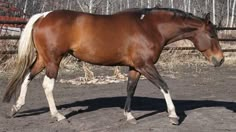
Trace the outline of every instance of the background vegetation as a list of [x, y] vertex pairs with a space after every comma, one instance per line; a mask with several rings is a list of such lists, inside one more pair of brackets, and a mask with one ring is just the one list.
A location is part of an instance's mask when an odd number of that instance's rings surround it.
[[[235, 8], [236, 0], [0, 0], [0, 15], [5, 16], [10, 16], [28, 18], [34, 14], [51, 10], [66, 9], [86, 12], [98, 14], [112, 14], [125, 9], [130, 8], [150, 8], [158, 5], [162, 7], [169, 8], [176, 8], [193, 14], [201, 17], [208, 12], [210, 12], [212, 21], [214, 24], [227, 27], [231, 27], [235, 26]], [[195, 51], [177, 51], [169, 50], [162, 53], [159, 63], [160, 66], [166, 67], [170, 69], [174, 69], [176, 65], [188, 64], [189, 65], [204, 65], [207, 63], [200, 54], [199, 52]], [[14, 65], [15, 55], [0, 54], [0, 66], [2, 70], [11, 69]], [[62, 67], [70, 69], [77, 69], [77, 67], [81, 68], [82, 67], [81, 63], [76, 63], [77, 60], [71, 57], [67, 57], [67, 59], [63, 60]], [[0, 50], [9, 50], [17, 48], [17, 41], [1, 41], [0, 46]], [[226, 64], [235, 64], [235, 53], [225, 53], [226, 57]], [[185, 41], [179, 41], [171, 46], [193, 46], [189, 41], [183, 40]], [[228, 32], [223, 31], [219, 32], [219, 37], [226, 36], [230, 36], [228, 37], [236, 36], [236, 32]], [[235, 42], [222, 43], [222, 48], [235, 48]]]

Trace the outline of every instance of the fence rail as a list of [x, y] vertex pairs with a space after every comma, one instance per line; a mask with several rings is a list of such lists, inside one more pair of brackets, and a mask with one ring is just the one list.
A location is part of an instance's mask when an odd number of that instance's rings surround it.
[[0, 24], [6, 24], [19, 25], [26, 25], [27, 23], [27, 21], [0, 21]]
[[[22, 25], [24, 26], [27, 22], [28, 21], [0, 21], [0, 24], [7, 25]], [[195, 48], [193, 47], [165, 47], [164, 50], [195, 50]], [[21, 37], [18, 35], [13, 36], [11, 35], [2, 35], [4, 36], [0, 36], [0, 40], [17, 40]], [[216, 28], [218, 31], [227, 30], [236, 30], [236, 27], [216, 27]], [[225, 42], [232, 41], [236, 41], [236, 38], [219, 38], [219, 41], [227, 41]], [[18, 52], [16, 51], [0, 51], [0, 54], [15, 54]], [[236, 49], [223, 49], [223, 52], [236, 52]], [[1, 31], [1, 27], [0, 29]]]

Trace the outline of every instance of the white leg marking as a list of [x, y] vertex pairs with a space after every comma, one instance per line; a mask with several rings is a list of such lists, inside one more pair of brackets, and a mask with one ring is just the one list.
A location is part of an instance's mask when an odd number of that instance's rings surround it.
[[65, 119], [65, 117], [57, 111], [57, 110], [54, 99], [53, 94], [52, 92], [54, 87], [55, 79], [52, 78], [51, 80], [49, 77], [45, 76], [43, 83], [43, 87], [45, 91], [46, 96], [49, 106], [52, 117], [58, 118], [56, 119], [59, 121]]
[[13, 111], [17, 112], [25, 103], [25, 99], [28, 87], [28, 83], [29, 84], [31, 80], [29, 80], [30, 73], [28, 73], [25, 78], [21, 86], [21, 89], [20, 94], [16, 102], [16, 105], [13, 105], [12, 110]]
[[135, 119], [131, 112], [124, 112], [124, 114], [127, 118], [127, 122], [129, 120]]
[[169, 117], [177, 118], [178, 119], [179, 118], [176, 113], [174, 104], [173, 104], [170, 94], [169, 90], [168, 93], [165, 93], [165, 91], [161, 89], [161, 91], [163, 94], [166, 102], [169, 115]]

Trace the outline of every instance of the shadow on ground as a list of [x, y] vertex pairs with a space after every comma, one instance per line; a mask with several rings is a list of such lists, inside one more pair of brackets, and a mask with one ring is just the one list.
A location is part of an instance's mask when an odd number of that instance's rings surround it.
[[[87, 108], [83, 110], [73, 111], [67, 114], [66, 117], [69, 118], [80, 113], [93, 111], [104, 108], [118, 107], [122, 108], [126, 98], [127, 97], [122, 96], [120, 97], [116, 97], [98, 98], [85, 100], [81, 101], [77, 101], [72, 103], [65, 104], [58, 106], [58, 109], [66, 109], [75, 107], [79, 107], [83, 106], [87, 107]], [[180, 122], [182, 122], [186, 117], [185, 111], [193, 110], [195, 109], [207, 107], [223, 107], [234, 112], [236, 112], [236, 103], [234, 102], [221, 101], [207, 100], [174, 100], [177, 112], [180, 117]], [[139, 97], [135, 97], [133, 101], [132, 110], [143, 111], [154, 111], [136, 118], [138, 119], [137, 120], [151, 116], [158, 113], [166, 111], [166, 106], [165, 101], [166, 100], [157, 98]], [[38, 115], [49, 111], [50, 110], [46, 107], [42, 107], [44, 108], [35, 109], [19, 112], [16, 117], [20, 117]]]

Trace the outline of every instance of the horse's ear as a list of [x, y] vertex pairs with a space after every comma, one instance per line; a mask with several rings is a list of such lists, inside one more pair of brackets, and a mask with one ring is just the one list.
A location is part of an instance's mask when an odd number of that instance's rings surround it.
[[207, 24], [210, 23], [210, 13], [207, 13], [205, 16], [205, 20]]

